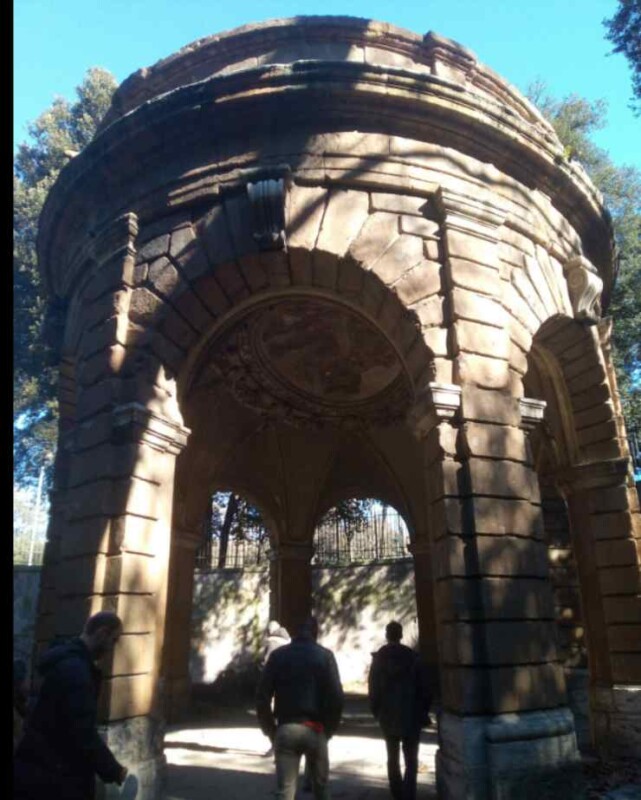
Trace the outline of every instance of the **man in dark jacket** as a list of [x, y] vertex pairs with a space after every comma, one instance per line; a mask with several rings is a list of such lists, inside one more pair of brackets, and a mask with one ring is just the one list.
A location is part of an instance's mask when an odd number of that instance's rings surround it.
[[[327, 743], [338, 727], [343, 707], [343, 692], [335, 659], [331, 651], [315, 643], [317, 623], [310, 617], [301, 627], [292, 642], [275, 650], [268, 659], [257, 692], [257, 716], [263, 732], [274, 744], [277, 780], [277, 797], [283, 800], [294, 800], [301, 756], [305, 755], [310, 768], [313, 792], [316, 800], [327, 800], [329, 771]], [[274, 697], [274, 712], [270, 706]]]
[[96, 774], [106, 783], [122, 784], [128, 771], [118, 762], [99, 735], [96, 726], [98, 697], [102, 673], [94, 662], [113, 649], [122, 631], [121, 620], [113, 612], [99, 612], [88, 620], [80, 637], [49, 648], [42, 657], [39, 666], [42, 682], [34, 706], [27, 719], [23, 735], [14, 757], [14, 800], [93, 800]]
[[[369, 697], [371, 710], [381, 727], [387, 747], [387, 767], [390, 790], [394, 800], [415, 800], [418, 765], [418, 753], [421, 728], [429, 723], [429, 694], [420, 660], [415, 652], [401, 643], [403, 627], [397, 622], [390, 622], [386, 627], [387, 644], [374, 653], [369, 675]], [[406, 772], [402, 778], [400, 767], [400, 749], [402, 745]]]

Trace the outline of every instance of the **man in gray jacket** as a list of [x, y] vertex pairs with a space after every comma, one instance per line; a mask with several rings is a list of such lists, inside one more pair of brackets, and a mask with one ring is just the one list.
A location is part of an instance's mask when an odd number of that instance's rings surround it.
[[[327, 743], [338, 727], [343, 708], [343, 692], [334, 655], [327, 649], [316, 643], [317, 623], [314, 618], [307, 618], [291, 643], [280, 647], [271, 654], [263, 671], [257, 693], [257, 716], [263, 732], [274, 744], [277, 779], [277, 797], [283, 800], [294, 800], [301, 756], [305, 755], [310, 768], [314, 800], [327, 800], [329, 796], [328, 786], [329, 768]], [[273, 713], [271, 707], [272, 697], [275, 703]]]

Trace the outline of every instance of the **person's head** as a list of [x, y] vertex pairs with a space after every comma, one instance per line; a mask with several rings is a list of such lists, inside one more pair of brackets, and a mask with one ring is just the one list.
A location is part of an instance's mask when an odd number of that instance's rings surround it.
[[94, 659], [99, 659], [114, 648], [122, 632], [122, 620], [112, 611], [101, 611], [90, 617], [85, 624], [81, 637]]
[[318, 622], [316, 618], [312, 616], [308, 616], [298, 629], [298, 636], [302, 638], [307, 638], [316, 641], [318, 636]]
[[280, 624], [275, 620], [271, 620], [268, 624], [268, 634], [271, 636], [275, 635], [279, 633], [281, 628]]
[[397, 621], [393, 621], [388, 623], [385, 629], [386, 640], [390, 643], [398, 643], [401, 641], [403, 634], [403, 629], [401, 624]]

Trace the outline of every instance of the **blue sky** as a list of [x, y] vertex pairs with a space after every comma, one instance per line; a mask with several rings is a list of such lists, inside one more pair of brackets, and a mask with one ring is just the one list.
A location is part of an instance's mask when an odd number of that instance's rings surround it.
[[422, 34], [430, 30], [453, 39], [475, 52], [478, 58], [522, 90], [537, 77], [545, 81], [553, 94], [560, 97], [575, 92], [590, 99], [605, 98], [608, 102], [608, 126], [594, 138], [618, 164], [641, 166], [641, 118], [635, 118], [628, 107], [631, 92], [630, 71], [623, 55], [608, 55], [611, 47], [604, 37], [603, 18], [612, 16], [617, 6], [616, 0], [487, 0], [451, 0], [436, 2], [409, 0], [394, 6], [374, 0], [334, 0], [294, 2], [287, 0], [246, 0], [242, 3], [194, 0], [14, 0], [14, 143], [26, 139], [28, 123], [49, 105], [57, 94], [73, 99], [75, 89], [90, 66], [100, 66], [110, 70], [119, 82], [142, 66], [148, 66], [194, 40], [251, 22], [303, 14], [348, 14], [390, 22]]

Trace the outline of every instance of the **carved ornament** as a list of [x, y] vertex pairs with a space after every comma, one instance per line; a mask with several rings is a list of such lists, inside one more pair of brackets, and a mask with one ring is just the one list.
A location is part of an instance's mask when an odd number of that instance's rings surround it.
[[285, 216], [284, 212], [285, 198], [285, 182], [283, 178], [268, 178], [252, 182], [248, 182], [246, 187], [252, 210], [254, 232], [253, 237], [260, 250], [276, 250], [283, 249], [285, 245]]
[[568, 261], [565, 265], [564, 270], [569, 292], [570, 299], [575, 319], [594, 324], [600, 319], [602, 311], [600, 299], [603, 289], [603, 282], [590, 262], [582, 256], [576, 256]]

